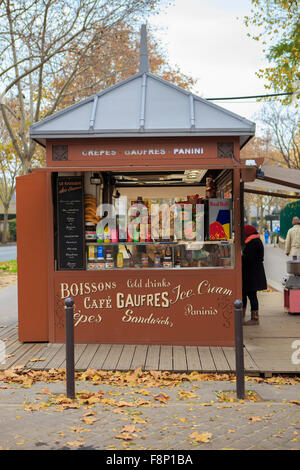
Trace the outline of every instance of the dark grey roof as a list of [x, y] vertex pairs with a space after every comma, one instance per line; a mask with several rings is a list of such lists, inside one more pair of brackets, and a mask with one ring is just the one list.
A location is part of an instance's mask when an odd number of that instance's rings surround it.
[[113, 86], [50, 116], [31, 126], [29, 136], [44, 145], [46, 139], [55, 138], [129, 137], [193, 136], [239, 136], [241, 148], [255, 133], [255, 123], [212, 103], [150, 73], [143, 71]]
[[280, 190], [282, 192], [287, 191], [288, 193], [293, 192], [299, 192], [300, 188], [300, 169], [292, 169], [279, 166], [261, 165], [261, 176], [256, 178], [255, 181], [245, 183], [245, 190], [250, 189], [255, 189], [265, 191], [276, 191]]

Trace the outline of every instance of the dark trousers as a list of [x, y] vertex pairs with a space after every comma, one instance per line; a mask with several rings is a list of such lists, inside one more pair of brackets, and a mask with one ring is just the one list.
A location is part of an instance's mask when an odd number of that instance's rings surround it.
[[259, 308], [258, 303], [257, 293], [258, 292], [255, 291], [251, 292], [243, 293], [243, 307], [246, 308], [247, 304], [247, 296], [249, 299], [250, 303], [251, 311], [258, 311]]

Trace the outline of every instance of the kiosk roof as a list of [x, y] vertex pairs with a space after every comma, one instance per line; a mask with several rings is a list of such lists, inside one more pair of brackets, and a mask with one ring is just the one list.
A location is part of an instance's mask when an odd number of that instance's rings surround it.
[[255, 124], [244, 118], [169, 82], [149, 72], [148, 57], [146, 42], [146, 30], [143, 24], [141, 38], [140, 67], [139, 73], [44, 119], [32, 125], [30, 129], [30, 137], [44, 146], [46, 139], [69, 138], [141, 137], [214, 136], [240, 136], [240, 148], [255, 134]]

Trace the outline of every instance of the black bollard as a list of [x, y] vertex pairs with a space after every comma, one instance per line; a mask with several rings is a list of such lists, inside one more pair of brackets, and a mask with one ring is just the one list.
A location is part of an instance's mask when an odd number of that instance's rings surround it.
[[235, 334], [235, 347], [236, 369], [236, 391], [238, 399], [245, 399], [245, 380], [244, 361], [243, 338], [243, 324], [242, 305], [243, 305], [241, 300], [236, 300], [234, 303], [234, 312]]
[[72, 298], [68, 298], [65, 300], [66, 320], [66, 383], [67, 397], [73, 399], [75, 398], [75, 382], [74, 359], [74, 307], [74, 301]]

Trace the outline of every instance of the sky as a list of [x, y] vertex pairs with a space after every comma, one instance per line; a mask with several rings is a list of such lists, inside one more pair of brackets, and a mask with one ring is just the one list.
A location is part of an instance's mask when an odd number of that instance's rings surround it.
[[[244, 24], [243, 19], [245, 15], [250, 14], [251, 0], [173, 0], [170, 6], [165, 8], [148, 22], [150, 27], [154, 29], [156, 37], [160, 38], [171, 64], [179, 66], [182, 72], [197, 79], [197, 83], [194, 93], [205, 98], [220, 97], [236, 97], [269, 93], [264, 87], [264, 81], [256, 76], [255, 72], [267, 65], [262, 44], [246, 36], [249, 29]], [[214, 103], [255, 122], [260, 109], [262, 105], [252, 100], [237, 100], [238, 102], [215, 101]]]

